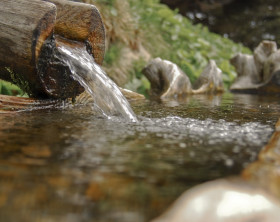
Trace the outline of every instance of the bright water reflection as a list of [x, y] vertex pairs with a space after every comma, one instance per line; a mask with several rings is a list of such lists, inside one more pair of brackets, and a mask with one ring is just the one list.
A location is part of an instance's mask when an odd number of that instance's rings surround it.
[[153, 221], [154, 222], [206, 222], [265, 222], [278, 222], [280, 219], [280, 206], [277, 200], [262, 190], [255, 187], [251, 184], [236, 180], [227, 180], [221, 179], [215, 181], [196, 186], [196, 187], [184, 193], [172, 206], [165, 214]]
[[183, 101], [147, 102], [131, 104], [139, 119], [139, 123], [107, 120], [99, 116], [93, 116], [91, 107], [79, 106], [62, 110], [45, 110], [16, 114], [1, 115], [0, 144], [0, 221], [115, 221], [129, 221], [140, 222], [148, 221], [158, 215], [187, 188], [205, 181], [239, 173], [247, 164], [255, 159], [260, 149], [267, 141], [279, 116], [280, 103], [278, 98], [226, 94], [221, 97], [195, 96]]

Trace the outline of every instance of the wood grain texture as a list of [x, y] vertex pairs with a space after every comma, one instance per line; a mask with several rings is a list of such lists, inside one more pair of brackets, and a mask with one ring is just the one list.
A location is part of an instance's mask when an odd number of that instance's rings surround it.
[[49, 100], [51, 99], [45, 100], [41, 100], [30, 98], [25, 98], [12, 96], [0, 95], [0, 114], [7, 113], [13, 113], [27, 111], [35, 110], [52, 108], [70, 105], [70, 100], [67, 100], [63, 102], [60, 100]]
[[103, 61], [105, 52], [105, 31], [101, 16], [97, 8], [93, 5], [83, 3], [73, 2], [65, 0], [46, 0], [56, 5], [57, 9], [57, 17], [55, 25], [55, 33], [61, 36], [71, 40], [75, 40], [85, 42], [89, 44], [91, 48], [91, 52], [93, 55], [96, 62], [101, 66]]
[[[47, 2], [43, 2], [40, 0], [0, 0], [0, 65], [2, 68], [6, 66], [10, 68], [15, 73], [19, 73], [20, 75], [21, 81], [28, 81], [35, 89], [38, 83], [38, 79], [36, 73], [36, 65], [40, 52], [42, 46], [46, 39], [52, 35], [53, 33], [56, 16], [56, 9], [55, 5]], [[4, 71], [2, 75], [6, 75]], [[0, 77], [1, 79], [1, 72]]]
[[78, 44], [86, 45], [88, 52], [92, 54], [95, 60], [98, 64], [102, 64], [105, 51], [105, 31], [101, 17], [96, 7], [92, 5], [62, 0], [0, 0], [0, 79], [8, 80], [17, 84], [32, 97], [41, 99], [52, 98], [58, 98], [62, 99], [74, 97], [83, 91], [83, 88], [75, 81], [70, 76], [71, 71], [69, 65], [60, 57], [60, 53], [58, 49], [59, 43], [63, 38], [75, 47], [75, 42]]

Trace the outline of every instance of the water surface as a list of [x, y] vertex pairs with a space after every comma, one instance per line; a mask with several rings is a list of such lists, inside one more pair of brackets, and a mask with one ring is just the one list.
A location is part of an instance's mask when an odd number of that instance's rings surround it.
[[118, 119], [108, 120], [101, 115], [93, 114], [91, 105], [57, 109], [42, 110], [12, 114], [1, 114], [0, 144], [0, 221], [74, 221], [123, 222], [127, 221], [141, 222], [148, 221], [162, 213], [183, 191], [199, 183], [222, 177], [236, 175], [248, 164], [256, 159], [258, 152], [269, 139], [279, 115], [280, 102], [278, 98], [247, 95], [224, 94], [220, 96], [193, 96], [180, 101], [145, 101], [132, 103], [132, 107], [137, 115], [138, 123]]

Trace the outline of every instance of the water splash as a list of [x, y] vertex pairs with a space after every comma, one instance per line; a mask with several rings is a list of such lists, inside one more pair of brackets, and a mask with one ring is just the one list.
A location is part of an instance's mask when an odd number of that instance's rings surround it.
[[137, 122], [137, 119], [128, 102], [124, 96], [123, 96], [118, 87], [94, 61], [93, 57], [88, 53], [85, 46], [77, 47], [71, 47], [66, 44], [61, 43], [58, 48], [59, 52], [61, 53], [63, 58], [70, 68], [72, 77], [82, 85], [85, 89], [92, 97], [94, 101], [94, 109], [104, 116], [108, 118], [116, 117], [120, 117], [128, 121]]

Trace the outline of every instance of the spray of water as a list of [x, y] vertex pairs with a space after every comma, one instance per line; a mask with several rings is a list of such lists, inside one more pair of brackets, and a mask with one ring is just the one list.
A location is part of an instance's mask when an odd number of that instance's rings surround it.
[[64, 60], [70, 68], [72, 77], [82, 85], [89, 94], [93, 97], [94, 103], [94, 109], [107, 118], [118, 117], [122, 118], [128, 121], [136, 122], [137, 119], [128, 102], [124, 96], [123, 96], [118, 87], [94, 61], [93, 57], [87, 52], [86, 47], [71, 47], [65, 44], [61, 44], [58, 48]]

